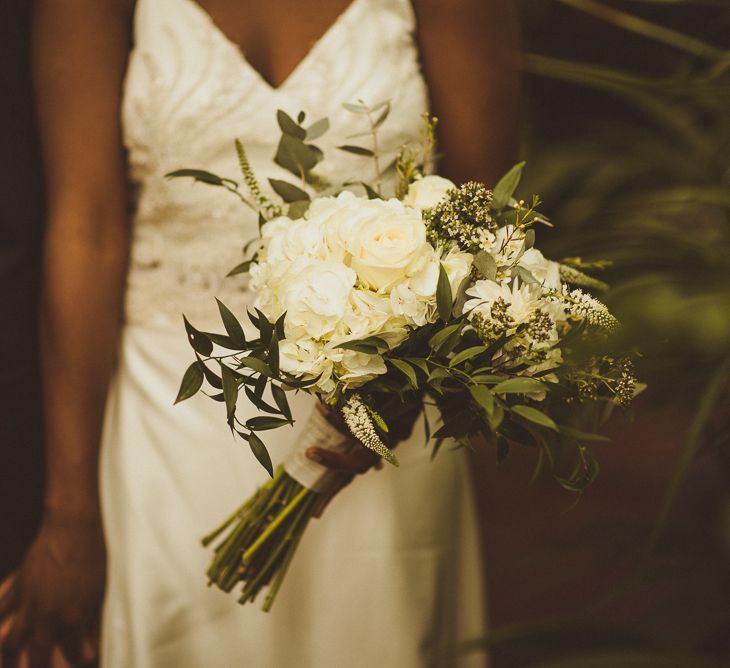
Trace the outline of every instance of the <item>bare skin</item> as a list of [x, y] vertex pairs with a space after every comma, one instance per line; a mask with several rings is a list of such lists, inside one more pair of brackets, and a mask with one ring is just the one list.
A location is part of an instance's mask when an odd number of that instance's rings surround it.
[[[119, 114], [122, 78], [130, 46], [133, 0], [36, 0], [34, 39], [35, 78], [50, 210], [45, 246], [42, 342], [48, 483], [45, 514], [41, 529], [19, 570], [0, 586], [0, 645], [3, 667], [14, 668], [25, 660], [33, 668], [51, 666], [53, 652], [59, 648], [73, 665], [96, 664], [99, 614], [105, 583], [105, 551], [99, 511], [98, 452], [107, 386], [114, 369], [129, 241], [128, 198]], [[441, 149], [446, 155], [440, 171], [455, 180], [480, 179], [490, 184], [511, 163], [517, 120], [516, 33], [509, 0], [415, 0], [423, 65], [431, 89], [434, 111], [440, 118]], [[252, 65], [275, 86], [284, 81], [310, 48], [347, 6], [346, 0], [322, 0], [312, 7], [294, 0], [264, 3], [247, 0], [204, 0], [200, 2], [233, 41], [239, 43]], [[336, 492], [378, 462], [371, 452], [359, 446], [352, 453], [336, 455], [313, 447], [308, 456], [341, 473]]]

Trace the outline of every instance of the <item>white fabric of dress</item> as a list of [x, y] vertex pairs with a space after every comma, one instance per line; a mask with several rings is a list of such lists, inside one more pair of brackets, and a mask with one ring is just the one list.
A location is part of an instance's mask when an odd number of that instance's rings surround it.
[[[101, 465], [103, 511], [109, 549], [109, 576], [102, 635], [103, 665], [107, 668], [413, 668], [429, 666], [482, 666], [485, 660], [477, 653], [455, 658], [448, 647], [484, 632], [479, 551], [471, 488], [464, 453], [443, 451], [432, 463], [420, 426], [398, 450], [401, 466], [362, 475], [336, 498], [323, 517], [309, 526], [272, 611], [264, 614], [257, 605], [238, 606], [235, 597], [207, 587], [205, 574], [210, 554], [199, 541], [267, 478], [244, 442], [232, 440], [220, 404], [200, 395], [173, 407], [182, 373], [193, 358], [182, 325], [183, 312], [200, 329], [220, 331], [215, 295], [241, 316], [252, 299], [244, 278], [222, 278], [241, 258], [242, 245], [257, 234], [256, 218], [233, 196], [218, 188], [165, 178], [167, 171], [192, 166], [239, 179], [233, 139], [240, 138], [259, 177], [287, 177], [271, 161], [280, 135], [274, 115], [279, 108], [293, 116], [304, 109], [309, 123], [327, 116], [333, 129], [317, 142], [327, 157], [319, 172], [334, 179], [372, 180], [372, 163], [334, 148], [362, 128], [363, 119], [342, 108], [343, 102], [392, 100], [392, 114], [382, 127], [380, 142], [387, 162], [402, 144], [416, 139], [428, 101], [413, 35], [416, 20], [409, 0], [353, 0], [280, 87], [272, 87], [247, 62], [239, 49], [194, 0], [137, 0], [134, 42], [126, 76], [122, 115], [135, 198], [132, 247], [119, 364], [108, 401]], [[283, 460], [314, 406], [312, 398], [300, 394], [292, 400], [297, 425], [270, 433], [267, 444], [275, 461]], [[245, 416], [257, 413], [253, 407], [240, 406]]]

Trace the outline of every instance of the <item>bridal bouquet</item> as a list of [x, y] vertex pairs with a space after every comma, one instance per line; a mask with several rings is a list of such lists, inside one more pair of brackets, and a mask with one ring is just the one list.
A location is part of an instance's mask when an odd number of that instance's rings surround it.
[[[548, 260], [535, 246], [535, 225], [550, 223], [537, 212], [538, 198], [528, 203], [513, 198], [523, 165], [517, 165], [492, 189], [474, 181], [460, 186], [429, 173], [435, 121], [427, 117], [420, 146], [403, 147], [394, 165], [397, 185], [394, 197], [383, 196], [376, 134], [390, 107], [387, 103], [370, 107], [360, 104], [347, 106], [368, 121], [374, 148], [347, 145], [339, 148], [374, 161], [375, 182], [330, 184], [313, 171], [324, 156], [311, 142], [329, 128], [326, 119], [305, 127], [303, 112], [296, 120], [279, 111], [278, 118], [283, 135], [274, 161], [298, 177], [299, 183], [270, 179], [271, 195], [266, 195], [247, 161], [244, 146], [236, 142], [246, 192], [235, 181], [200, 170], [180, 169], [169, 176], [186, 176], [229, 190], [259, 213], [260, 231], [253, 255], [230, 273], [248, 272], [256, 300], [248, 317], [258, 335], [247, 340], [239, 316], [218, 302], [225, 334], [203, 333], [184, 320], [196, 358], [184, 375], [177, 401], [193, 396], [206, 382], [213, 390], [212, 398], [225, 404], [228, 423], [273, 477], [204, 540], [205, 545], [219, 541], [207, 577], [227, 593], [241, 583], [240, 602], [252, 601], [268, 586], [264, 609], [270, 608], [313, 511], [332, 480], [327, 470], [303, 456], [310, 445], [343, 450], [355, 439], [397, 467], [396, 446], [404, 431], [422, 413], [434, 456], [445, 440], [467, 447], [494, 445], [500, 461], [512, 446], [532, 446], [539, 453], [536, 474], [548, 470], [565, 488], [581, 490], [594, 478], [598, 467], [589, 450], [589, 442], [602, 439], [592, 429], [613, 405], [628, 405], [637, 390], [630, 355], [616, 350], [611, 336], [619, 326], [604, 304], [587, 292], [606, 288], [584, 271], [592, 266], [575, 259], [561, 263]], [[261, 433], [294, 423], [286, 395], [296, 390], [313, 394], [348, 427], [349, 438], [335, 428], [316, 410], [307, 433], [282, 466], [274, 470]], [[241, 399], [253, 403], [262, 414], [241, 422], [235, 408]], [[423, 405], [432, 404], [439, 423], [432, 433]]]

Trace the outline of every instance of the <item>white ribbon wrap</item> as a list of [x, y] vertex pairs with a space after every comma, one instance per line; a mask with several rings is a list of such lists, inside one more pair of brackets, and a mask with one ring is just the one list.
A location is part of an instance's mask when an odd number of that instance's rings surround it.
[[328, 421], [319, 409], [315, 407], [306, 424], [300, 441], [294, 445], [283, 463], [285, 471], [294, 479], [306, 488], [319, 493], [326, 492], [336, 474], [326, 467], [306, 457], [305, 452], [309, 447], [318, 447], [329, 451], [341, 453], [350, 450], [352, 443], [352, 438], [344, 434]]

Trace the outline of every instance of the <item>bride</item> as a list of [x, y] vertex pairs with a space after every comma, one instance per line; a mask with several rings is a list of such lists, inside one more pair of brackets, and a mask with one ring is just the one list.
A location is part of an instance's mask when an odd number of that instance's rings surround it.
[[[240, 260], [240, 247], [255, 234], [256, 220], [214, 188], [163, 178], [166, 171], [195, 166], [236, 179], [235, 136], [244, 142], [255, 170], [264, 177], [279, 177], [272, 160], [278, 138], [275, 110], [330, 118], [332, 130], [317, 143], [326, 153], [322, 175], [370, 180], [370, 163], [335, 149], [361, 127], [343, 102], [392, 100], [392, 110], [380, 136], [382, 160], [390, 162], [401, 145], [417, 138], [421, 112], [431, 107], [440, 117], [441, 172], [456, 181], [477, 177], [490, 184], [510, 161], [515, 122], [514, 21], [508, 0], [320, 0], [316, 3], [210, 0], [37, 0], [34, 43], [38, 105], [48, 192], [43, 318], [44, 392], [48, 468], [45, 518], [22, 568], [0, 588], [0, 641], [7, 667], [27, 656], [31, 666], [47, 666], [56, 646], [73, 665], [95, 662], [100, 604], [105, 591], [100, 655], [109, 668], [220, 667], [397, 667], [483, 665], [482, 654], [452, 655], [453, 644], [484, 632], [478, 536], [465, 455], [445, 452], [432, 464], [418, 428], [398, 449], [403, 466], [365, 474], [339, 494], [320, 521], [311, 525], [271, 614], [206, 587], [204, 572], [209, 558], [198, 539], [261, 484], [264, 474], [246, 446], [231, 439], [218, 405], [202, 397], [171, 406], [191, 354], [182, 329], [182, 312], [200, 329], [216, 329], [215, 295], [240, 314], [252, 298], [244, 281], [220, 278]], [[295, 404], [296, 427], [267, 444], [279, 460], [306, 427], [313, 400], [303, 396]], [[308, 454], [341, 472], [343, 484], [370, 464], [365, 454], [327, 456], [315, 449]]]

